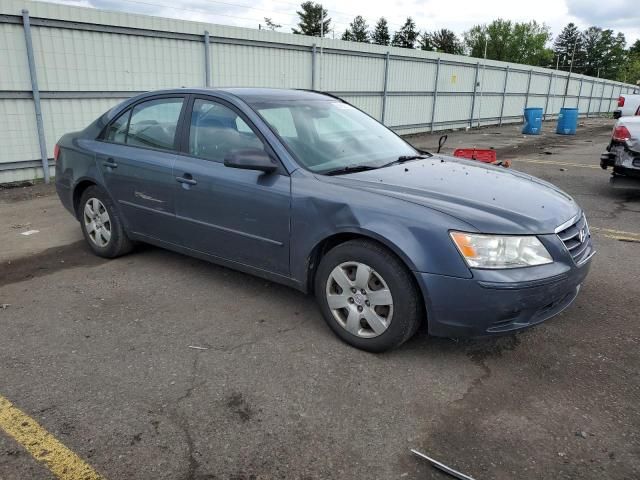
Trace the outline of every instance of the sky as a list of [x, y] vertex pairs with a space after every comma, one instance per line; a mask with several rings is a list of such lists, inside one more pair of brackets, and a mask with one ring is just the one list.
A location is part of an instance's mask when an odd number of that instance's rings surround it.
[[[323, 0], [323, 6], [328, 10], [334, 29], [330, 36], [340, 37], [354, 16], [361, 14], [372, 26], [380, 16], [385, 16], [389, 22], [391, 31], [398, 29], [408, 15], [412, 17], [421, 31], [449, 28], [460, 35], [474, 25], [490, 22], [498, 17], [519, 22], [534, 20], [550, 27], [554, 38], [568, 22], [573, 22], [582, 29], [592, 25], [623, 32], [629, 45], [640, 38], [640, 10], [637, 6], [638, 0], [509, 0], [388, 0], [384, 1], [360, 0]], [[198, 21], [255, 28], [264, 23], [264, 16], [283, 26], [278, 30], [291, 33], [291, 28], [296, 26], [298, 18], [295, 12], [301, 3], [290, 0], [99, 0], [52, 0], [59, 3]]]

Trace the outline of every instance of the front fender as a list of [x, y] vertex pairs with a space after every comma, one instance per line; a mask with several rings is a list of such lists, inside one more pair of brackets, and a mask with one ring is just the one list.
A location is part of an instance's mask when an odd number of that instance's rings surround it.
[[381, 243], [398, 255], [410, 270], [471, 279], [470, 272], [449, 236], [449, 230], [454, 229], [473, 231], [473, 227], [449, 215], [418, 205], [394, 198], [360, 190], [352, 190], [340, 185], [320, 183], [310, 175], [296, 172], [292, 177], [291, 269], [293, 277], [302, 283], [306, 283], [310, 257], [323, 241], [338, 234], [353, 234], [373, 239]]

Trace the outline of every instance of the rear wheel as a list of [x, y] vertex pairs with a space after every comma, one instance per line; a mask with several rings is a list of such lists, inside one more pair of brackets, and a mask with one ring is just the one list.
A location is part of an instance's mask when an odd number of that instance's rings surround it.
[[132, 243], [124, 231], [122, 222], [109, 196], [100, 188], [92, 185], [83, 192], [79, 206], [79, 218], [85, 239], [95, 254], [107, 258], [114, 258], [128, 253], [132, 248]]
[[315, 294], [325, 319], [333, 331], [343, 340], [353, 346], [367, 351], [380, 352], [399, 346], [411, 337], [419, 326], [422, 314], [421, 297], [410, 272], [396, 256], [378, 243], [366, 240], [353, 240], [337, 246], [328, 252], [322, 259], [317, 272], [315, 284]]

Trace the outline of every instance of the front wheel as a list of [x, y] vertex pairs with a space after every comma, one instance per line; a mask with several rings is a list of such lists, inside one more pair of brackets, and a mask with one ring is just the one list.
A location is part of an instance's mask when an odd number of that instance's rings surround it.
[[411, 274], [404, 264], [391, 252], [376, 242], [365, 240], [353, 240], [339, 245], [331, 250], [322, 258], [316, 275], [315, 294], [325, 319], [332, 330], [345, 342], [357, 348], [373, 352], [381, 352], [401, 345], [415, 333], [420, 323], [423, 311], [421, 297]]

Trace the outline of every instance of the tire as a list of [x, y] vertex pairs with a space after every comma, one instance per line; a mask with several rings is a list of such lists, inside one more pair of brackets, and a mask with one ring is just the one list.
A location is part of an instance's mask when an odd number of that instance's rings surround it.
[[321, 260], [315, 278], [315, 295], [325, 319], [329, 326], [337, 336], [350, 345], [369, 352], [382, 352], [400, 346], [415, 334], [421, 322], [424, 310], [421, 295], [411, 273], [399, 258], [383, 246], [373, 241], [357, 239], [343, 243], [330, 250]]
[[110, 197], [99, 187], [95, 185], [86, 189], [83, 193], [80, 200], [78, 215], [84, 237], [92, 251], [98, 256], [106, 258], [115, 258], [130, 252], [134, 246], [124, 231], [123, 223]]

